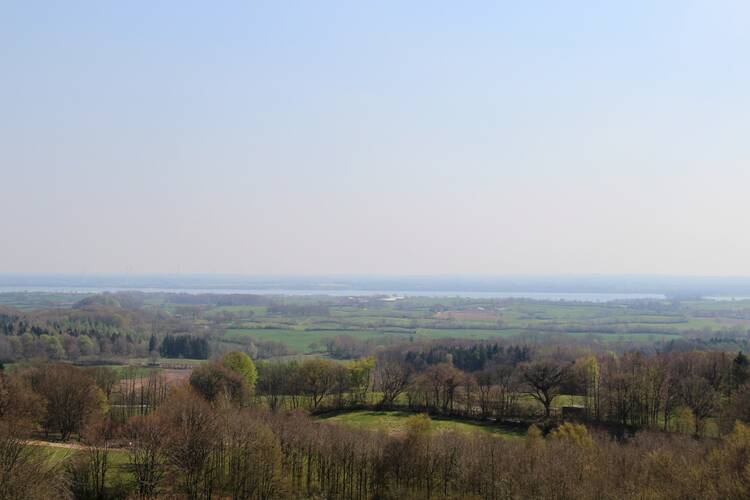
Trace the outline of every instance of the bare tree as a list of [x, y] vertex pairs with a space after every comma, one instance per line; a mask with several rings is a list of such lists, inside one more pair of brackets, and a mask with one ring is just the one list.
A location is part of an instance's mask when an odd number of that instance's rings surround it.
[[63, 488], [63, 483], [59, 466], [50, 461], [48, 456], [42, 448], [28, 444], [26, 439], [43, 413], [42, 399], [36, 395], [21, 377], [6, 375], [0, 372], [0, 500], [31, 500], [41, 498], [63, 498], [67, 495]]
[[378, 406], [383, 407], [392, 405], [398, 396], [408, 387], [411, 380], [413, 371], [410, 365], [403, 361], [397, 353], [388, 353], [388, 355], [381, 356], [378, 360], [375, 371], [377, 388], [382, 392], [382, 398]]
[[325, 396], [331, 392], [335, 387], [336, 383], [336, 371], [340, 367], [330, 360], [325, 360], [318, 358], [313, 358], [304, 360], [299, 367], [299, 375], [303, 392], [310, 398], [312, 409], [316, 409], [320, 404]]
[[66, 463], [66, 469], [68, 473], [70, 488], [76, 498], [93, 498], [97, 499], [106, 497], [106, 478], [110, 463], [109, 460], [110, 442], [108, 438], [111, 433], [109, 427], [109, 422], [103, 418], [89, 423], [82, 431], [82, 436], [87, 445], [85, 449], [78, 451], [71, 460]]
[[155, 496], [164, 475], [163, 452], [165, 431], [158, 417], [151, 415], [146, 417], [140, 416], [132, 417], [125, 428], [123, 434], [127, 441], [130, 469], [133, 475], [138, 489], [138, 493], [141, 498], [150, 498]]
[[281, 481], [281, 468], [282, 454], [279, 441], [267, 424], [253, 420], [251, 415], [247, 412], [233, 412], [226, 420], [226, 426], [224, 434], [224, 451], [227, 463], [225, 484], [233, 500], [259, 499], [263, 500], [272, 498], [279, 489]]
[[679, 396], [681, 403], [691, 410], [696, 420], [696, 432], [701, 433], [706, 419], [713, 414], [716, 409], [718, 402], [718, 396], [716, 392], [705, 378], [696, 376], [692, 376], [680, 381], [677, 386]]
[[81, 370], [72, 366], [62, 365], [46, 365], [35, 368], [29, 375], [33, 389], [43, 397], [46, 403], [46, 414], [43, 423], [46, 431], [54, 430], [60, 432], [63, 441], [67, 440], [73, 432], [79, 432], [85, 422], [100, 413], [106, 405], [106, 396], [97, 386], [94, 380]]
[[213, 453], [218, 440], [217, 419], [210, 405], [200, 397], [187, 389], [180, 389], [175, 391], [167, 402], [156, 412], [163, 420], [163, 428], [165, 432], [164, 454], [167, 462], [176, 474], [176, 489], [189, 499], [210, 498], [213, 488]]
[[540, 361], [527, 364], [521, 367], [521, 377], [526, 386], [526, 393], [530, 395], [544, 406], [545, 414], [545, 418], [549, 418], [551, 406], [554, 400], [559, 394], [560, 389], [565, 379], [566, 371], [560, 364], [548, 361]]

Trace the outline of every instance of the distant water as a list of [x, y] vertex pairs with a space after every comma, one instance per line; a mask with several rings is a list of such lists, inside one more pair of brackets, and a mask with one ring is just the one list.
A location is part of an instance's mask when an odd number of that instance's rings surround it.
[[111, 287], [32, 286], [31, 286], [0, 286], [0, 293], [16, 292], [63, 293], [80, 293], [84, 294], [121, 291], [132, 292], [206, 294], [244, 294], [294, 296], [333, 296], [337, 297], [358, 296], [373, 296], [377, 295], [415, 297], [458, 297], [484, 299], [501, 298], [519, 298], [546, 301], [574, 301], [599, 303], [620, 300], [655, 299], [664, 299], [666, 295], [647, 293], [596, 293], [532, 292], [490, 292], [415, 290], [360, 290], [338, 289], [254, 289], [186, 288]]

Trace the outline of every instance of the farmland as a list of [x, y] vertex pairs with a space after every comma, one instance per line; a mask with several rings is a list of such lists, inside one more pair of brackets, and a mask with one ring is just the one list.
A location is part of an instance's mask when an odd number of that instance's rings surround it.
[[[688, 302], [648, 301], [601, 303], [559, 302], [538, 302], [523, 300], [436, 299], [413, 297], [394, 303], [384, 303], [375, 298], [354, 300], [323, 298], [317, 300], [327, 308], [326, 315], [287, 316], [271, 313], [266, 309], [218, 308], [211, 312], [218, 318], [224, 309], [234, 319], [215, 339], [221, 343], [244, 345], [255, 342], [281, 342], [296, 354], [325, 352], [326, 342], [336, 336], [345, 336], [375, 345], [384, 345], [394, 341], [416, 341], [440, 339], [484, 340], [499, 339], [539, 339], [563, 336], [604, 344], [656, 344], [687, 338], [743, 332], [750, 328], [750, 301], [692, 301]], [[285, 302], [292, 304], [301, 300], [309, 302], [314, 299], [286, 298]]]
[[[341, 355], [331, 351], [331, 342], [338, 337], [356, 345], [359, 353], [401, 342], [419, 342], [441, 340], [528, 342], [566, 341], [616, 351], [640, 348], [663, 350], [685, 342], [731, 350], [745, 349], [745, 336], [750, 327], [750, 301], [682, 300], [656, 299], [603, 302], [587, 302], [517, 299], [485, 299], [450, 297], [406, 297], [395, 301], [383, 296], [363, 297], [227, 295], [200, 295], [125, 292], [113, 294], [15, 293], [0, 294], [0, 312], [5, 319], [7, 339], [19, 338], [22, 342], [0, 340], [0, 358], [7, 362], [42, 356], [84, 363], [88, 360], [112, 360], [114, 365], [125, 362], [146, 367], [152, 360], [150, 336], [161, 342], [165, 331], [193, 335], [207, 340], [200, 359], [208, 358], [208, 353], [243, 350], [260, 359], [297, 355]], [[190, 364], [191, 353], [164, 353], [160, 364]], [[23, 334], [31, 327], [37, 334], [24, 340]]]

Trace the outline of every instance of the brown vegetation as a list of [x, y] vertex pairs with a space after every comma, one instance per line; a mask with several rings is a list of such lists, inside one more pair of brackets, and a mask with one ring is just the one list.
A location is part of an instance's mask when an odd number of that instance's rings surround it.
[[[498, 363], [475, 373], [457, 369], [450, 356], [432, 364], [412, 364], [418, 358], [397, 349], [380, 353], [377, 358], [345, 363], [316, 359], [259, 365], [255, 399], [248, 378], [218, 362], [196, 368], [189, 383], [171, 387], [155, 372], [146, 383], [112, 385], [112, 374], [64, 365], [35, 365], [0, 378], [0, 499], [55, 497], [91, 498], [164, 497], [199, 499], [222, 498], [251, 499], [298, 498], [364, 499], [429, 498], [443, 499], [588, 498], [744, 498], [750, 495], [750, 429], [747, 425], [750, 409], [749, 363], [743, 355], [730, 356], [717, 353], [688, 353], [665, 355], [586, 356], [568, 361], [564, 352], [515, 365]], [[403, 433], [394, 435], [319, 423], [304, 410], [342, 409], [385, 404], [456, 417], [535, 420], [525, 439], [496, 439], [483, 434], [431, 433], [427, 414], [411, 417]], [[65, 439], [75, 435], [82, 443], [61, 468], [50, 464], [41, 448], [26, 441], [38, 426]], [[583, 423], [559, 422], [551, 408], [559, 394], [577, 393], [584, 403]], [[127, 455], [127, 481], [112, 482], [114, 452]], [[702, 437], [709, 421], [719, 421], [720, 439]], [[296, 411], [285, 411], [283, 401], [296, 401]]]

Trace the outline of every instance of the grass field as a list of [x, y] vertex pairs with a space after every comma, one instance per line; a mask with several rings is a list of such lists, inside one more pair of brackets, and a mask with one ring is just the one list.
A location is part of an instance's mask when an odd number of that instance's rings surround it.
[[420, 328], [416, 330], [417, 338], [423, 339], [443, 339], [448, 338], [465, 339], [482, 340], [496, 338], [506, 338], [515, 336], [521, 334], [522, 330], [516, 328], [492, 329], [435, 329]]
[[5, 293], [0, 293], [0, 305], [3, 306], [13, 307], [24, 310], [29, 310], [49, 308], [66, 308], [71, 306], [77, 302], [92, 295], [91, 293], [59, 293], [37, 292], [28, 293], [24, 292], [7, 292]]
[[453, 338], [464, 339], [481, 339], [506, 338], [518, 335], [523, 331], [516, 329], [499, 330], [477, 329], [434, 329], [420, 328], [413, 331], [356, 330], [318, 330], [290, 329], [228, 329], [222, 338], [223, 341], [244, 344], [251, 340], [283, 342], [295, 351], [301, 353], [319, 352], [324, 350], [326, 340], [341, 335], [351, 336], [360, 340], [382, 339], [393, 337], [404, 339], [411, 338], [424, 340]]
[[[321, 421], [333, 424], [350, 426], [355, 428], [386, 432], [390, 434], [398, 434], [404, 432], [407, 419], [414, 414], [406, 412], [388, 411], [354, 411], [321, 418]], [[452, 432], [471, 433], [480, 432], [503, 438], [516, 439], [521, 437], [525, 434], [515, 429], [477, 422], [442, 419], [431, 419], [431, 428], [432, 432]]]
[[327, 339], [340, 335], [348, 335], [363, 340], [383, 337], [387, 335], [399, 335], [394, 333], [378, 331], [338, 330], [314, 330], [280, 329], [228, 329], [221, 340], [243, 344], [250, 340], [283, 342], [295, 351], [300, 353], [319, 352], [324, 350], [324, 344]]
[[342, 335], [350, 336], [360, 340], [376, 340], [390, 338], [412, 339], [416, 340], [447, 339], [486, 340], [527, 337], [531, 335], [570, 335], [575, 337], [594, 338], [606, 343], [636, 341], [653, 342], [680, 338], [680, 334], [659, 332], [649, 333], [608, 333], [604, 332], [546, 333], [531, 333], [519, 328], [489, 329], [471, 329], [418, 328], [411, 332], [400, 332], [376, 330], [316, 330], [294, 329], [233, 328], [227, 330], [221, 339], [225, 343], [245, 345], [252, 341], [272, 341], [284, 343], [296, 353], [307, 353], [324, 352], [327, 339]]
[[[32, 441], [32, 443], [42, 449], [48, 454], [48, 458], [54, 462], [58, 462], [68, 458], [78, 451], [85, 450], [86, 447], [73, 439], [67, 442], [51, 441], [47, 442], [43, 441]], [[112, 465], [125, 465], [128, 461], [128, 456], [127, 451], [120, 449], [110, 449], [109, 456], [109, 460]]]
[[[127, 469], [129, 458], [127, 451], [119, 449], [114, 449], [109, 451], [108, 462], [108, 467], [106, 480], [109, 485], [120, 483], [127, 483], [133, 480]], [[76, 444], [52, 443], [46, 445], [39, 445], [38, 448], [42, 450], [46, 454], [46, 458], [50, 465], [63, 465], [77, 453], [85, 452], [86, 449]]]

